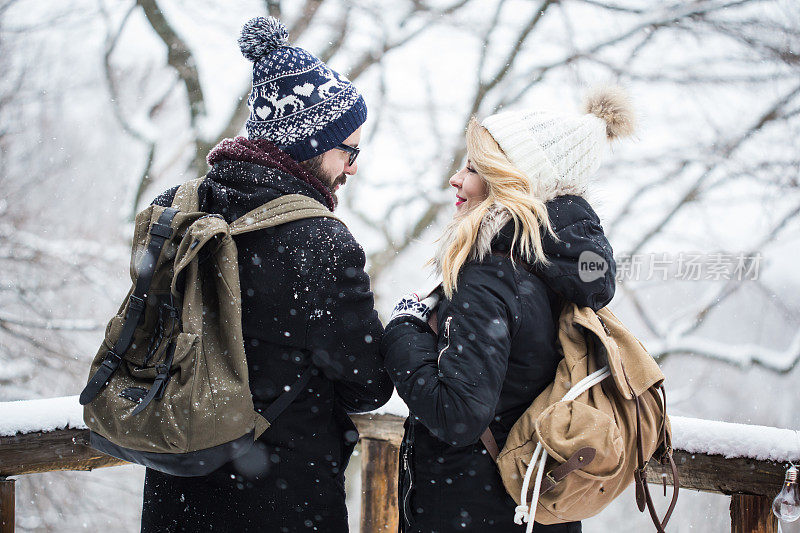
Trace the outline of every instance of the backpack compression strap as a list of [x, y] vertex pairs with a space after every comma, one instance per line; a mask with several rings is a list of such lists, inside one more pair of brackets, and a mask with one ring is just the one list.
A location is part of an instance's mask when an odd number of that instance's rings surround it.
[[128, 349], [133, 339], [134, 331], [142, 316], [145, 306], [145, 299], [151, 283], [154, 272], [164, 244], [172, 234], [171, 222], [179, 210], [172, 208], [165, 208], [157, 222], [151, 225], [150, 232], [151, 238], [145, 253], [137, 268], [137, 281], [133, 292], [129, 298], [128, 308], [120, 336], [112, 349], [107, 354], [100, 366], [81, 393], [79, 399], [81, 405], [85, 405], [91, 402], [99, 393], [122, 362], [122, 356]]

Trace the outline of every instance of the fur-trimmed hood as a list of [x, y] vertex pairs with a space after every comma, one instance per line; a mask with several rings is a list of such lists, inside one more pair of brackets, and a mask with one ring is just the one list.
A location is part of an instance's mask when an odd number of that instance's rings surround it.
[[[557, 240], [543, 230], [543, 248], [550, 264], [534, 263], [532, 271], [557, 293], [568, 301], [597, 310], [608, 304], [614, 296], [616, 268], [612, 248], [605, 235], [598, 216], [584, 197], [570, 194], [556, 197], [546, 203], [549, 218]], [[469, 256], [470, 261], [479, 261], [491, 253], [510, 253], [515, 231], [514, 223], [509, 213], [502, 206], [494, 205], [484, 218]], [[445, 231], [440, 243], [439, 252], [434, 262], [440, 264], [438, 260], [452, 235], [452, 231]]]

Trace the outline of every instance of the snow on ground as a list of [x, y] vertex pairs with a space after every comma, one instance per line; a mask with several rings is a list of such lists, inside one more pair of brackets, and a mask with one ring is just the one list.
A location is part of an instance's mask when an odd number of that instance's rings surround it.
[[[791, 461], [800, 462], [800, 431], [789, 429], [706, 420], [685, 417], [671, 416], [674, 448], [692, 453], [703, 453], [721, 455], [728, 458], [741, 457], [782, 462]], [[77, 396], [0, 403], [0, 436], [11, 436], [16, 434], [70, 428], [86, 428]], [[387, 404], [374, 413], [408, 416], [408, 409], [396, 393]]]

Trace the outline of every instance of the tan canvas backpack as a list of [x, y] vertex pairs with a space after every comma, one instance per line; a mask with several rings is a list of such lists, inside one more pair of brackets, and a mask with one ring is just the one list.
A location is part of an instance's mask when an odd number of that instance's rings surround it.
[[[596, 515], [635, 480], [636, 498], [640, 512], [647, 507], [658, 531], [662, 533], [677, 501], [678, 483], [671, 447], [671, 431], [666, 413], [666, 401], [663, 386], [664, 375], [643, 346], [607, 308], [597, 311], [570, 303], [564, 306], [559, 319], [558, 346], [563, 355], [553, 383], [539, 395], [511, 429], [502, 452], [488, 429], [481, 438], [488, 451], [494, 456], [506, 489], [517, 503], [515, 523], [527, 522], [527, 532], [531, 531], [534, 523], [555, 524], [582, 520]], [[674, 487], [672, 500], [663, 520], [658, 520], [646, 480], [647, 461], [657, 452], [662, 463], [671, 465]]]
[[243, 343], [237, 249], [232, 236], [309, 217], [337, 218], [321, 204], [303, 195], [285, 195], [250, 212], [229, 225], [221, 216], [198, 211], [198, 189], [204, 177], [179, 186], [171, 207], [151, 206], [137, 214], [131, 264], [132, 289], [106, 329], [105, 338], [91, 365], [89, 381], [80, 396], [92, 446], [104, 453], [178, 476], [205, 475], [250, 449], [255, 441], [308, 383], [313, 369], [308, 368], [295, 383], [261, 414], [254, 410]]

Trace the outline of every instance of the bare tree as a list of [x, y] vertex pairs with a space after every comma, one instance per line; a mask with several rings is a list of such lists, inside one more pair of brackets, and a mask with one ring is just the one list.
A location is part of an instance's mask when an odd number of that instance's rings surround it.
[[[766, 136], [797, 129], [800, 108], [797, 47], [800, 42], [796, 8], [786, 5], [792, 16], [783, 18], [782, 7], [772, 2], [706, 0], [689, 4], [678, 2], [659, 5], [593, 1], [555, 2], [544, 0], [522, 12], [519, 7], [500, 0], [474, 40], [478, 79], [468, 111], [464, 114], [451, 149], [441, 158], [440, 191], [448, 188], [447, 179], [462, 163], [465, 153], [461, 136], [470, 117], [487, 115], [500, 108], [523, 103], [526, 96], [553, 78], [569, 76], [585, 67], [601, 70], [593, 77], [609, 79], [645, 91], [654, 85], [672, 85], [682, 92], [703, 91], [706, 95], [734, 86], [743, 91], [785, 87], [757, 103], [758, 115], [742, 121], [733, 129], [722, 129], [702, 144], [689, 137], [682, 153], [646, 154], [617, 163], [609, 172], [629, 173], [634, 168], [642, 169], [608, 228], [613, 243], [618, 229], [634, 222], [638, 227], [637, 236], [625, 245], [622, 256], [646, 253], [662, 234], [673, 230], [687, 208], [715, 204], [711, 193], [734, 180], [748, 179], [754, 172], [766, 177], [764, 196], [796, 199], [749, 248], [739, 251], [751, 256], [769, 253], [769, 244], [797, 225], [800, 201], [796, 150], [788, 157], [776, 157], [772, 151], [757, 153]], [[643, 304], [633, 306], [658, 341], [654, 354], [659, 360], [673, 353], [690, 353], [739, 365], [757, 364], [781, 373], [791, 372], [800, 360], [797, 337], [789, 341], [784, 352], [753, 347], [742, 349], [721, 343], [701, 349], [696, 334], [709, 314], [750, 281], [729, 279], [702, 301], [686, 306], [680, 318], [658, 325]], [[376, 249], [369, 255], [372, 279], [378, 279], [397, 257], [416, 243], [437, 221], [450, 199], [423, 199], [413, 195], [391, 206], [390, 211], [417, 203], [416, 214], [397, 231], [396, 217], [372, 214], [350, 203], [362, 219], [383, 234], [388, 246]], [[729, 54], [710, 59], [693, 57], [691, 42], [678, 64], [667, 66], [654, 62], [664, 41], [696, 40], [722, 43]], [[576, 13], [588, 10], [600, 18], [623, 13], [626, 22], [592, 40], [576, 41], [572, 20], [580, 20]], [[560, 16], [568, 24], [561, 58], [542, 62], [520, 60], [537, 55], [530, 44], [552, 38], [552, 22]], [[652, 222], [640, 224], [641, 206], [678, 185], [684, 192], [664, 204]], [[638, 284], [622, 282], [625, 296], [635, 302]], [[498, 33], [516, 31], [503, 48], [492, 40]], [[800, 323], [800, 314], [796, 310], [786, 317], [789, 323]], [[493, 70], [486, 65], [488, 56], [499, 57]], [[720, 66], [733, 64], [732, 73], [719, 74]], [[506, 15], [513, 9], [516, 23], [510, 28]], [[777, 141], [791, 144], [791, 134]], [[737, 162], [737, 154], [747, 152], [748, 156]], [[767, 5], [772, 10], [761, 11], [755, 7]]]
[[[389, 3], [379, 0], [262, 0], [237, 9], [235, 22], [217, 3], [168, 0], [80, 0], [51, 10], [37, 21], [8, 22], [8, 14], [37, 7], [33, 0], [0, 0], [0, 189], [0, 389], [5, 398], [52, 394], [53, 385], [76, 389], [85, 377], [85, 367], [124, 280], [128, 249], [125, 239], [93, 236], [96, 229], [85, 215], [97, 206], [64, 206], [47, 194], [58, 184], [71, 182], [84, 191], [103, 184], [111, 191], [103, 200], [124, 207], [118, 218], [121, 234], [131, 234], [125, 223], [159, 191], [155, 187], [204, 173], [206, 153], [223, 138], [238, 135], [248, 115], [249, 76], [242, 72], [224, 107], [214, 99], [222, 73], [210, 74], [205, 68], [210, 54], [191, 17], [219, 18], [217, 31], [232, 43], [241, 23], [251, 16], [271, 14], [286, 22], [292, 42], [307, 46], [370, 94], [370, 119], [365, 146], [391, 146], [409, 168], [397, 169], [364, 153], [360, 174], [343, 196], [342, 209], [370, 238], [367, 248], [370, 274], [377, 285], [425, 238], [436, 232], [449, 213], [448, 178], [464, 162], [464, 129], [472, 115], [485, 116], [501, 108], [529, 105], [548, 90], [570, 100], [596, 80], [627, 85], [646, 113], [640, 145], [620, 145], [600, 173], [615, 193], [605, 224], [623, 270], [635, 255], [659, 252], [669, 242], [708, 250], [764, 257], [763, 269], [784, 258], [776, 246], [796, 234], [800, 217], [800, 158], [795, 139], [800, 135], [800, 7], [787, 0], [712, 0], [653, 2], [642, 0], [401, 0]], [[797, 294], [778, 292], [767, 280], [725, 279], [700, 285], [692, 296], [668, 314], [657, 311], [645, 281], [620, 278], [619, 293], [631, 315], [642, 327], [652, 353], [662, 360], [688, 353], [745, 368], [754, 364], [774, 374], [795, 374], [800, 358], [800, 336], [773, 343], [730, 341], [712, 333], [714, 317], [736, 315], [743, 299], [759, 293], [789, 324], [800, 325]], [[64, 112], [49, 85], [54, 82], [72, 103], [99, 108], [110, 117], [94, 131], [77, 128], [69, 132], [75, 146], [98, 144], [108, 152], [59, 151], [48, 139], [66, 134], [54, 127]], [[685, 235], [699, 227], [726, 236], [725, 223], [700, 216], [729, 202], [728, 191], [742, 191], [759, 222], [735, 244]], [[40, 515], [57, 517], [31, 529], [56, 529], [63, 493], [39, 500]], [[95, 79], [57, 72], [58, 62], [99, 65]], [[86, 171], [102, 159], [121, 159], [126, 164], [112, 179]], [[78, 21], [99, 48], [56, 37]], [[440, 71], [457, 60], [464, 75], [443, 81]], [[24, 489], [25, 497], [48, 494], [44, 482]], [[71, 216], [54, 221], [45, 215], [56, 206]], [[69, 239], [49, 231], [55, 223], [70, 229]], [[57, 55], [43, 53], [62, 46]]]
[[[326, 61], [341, 62], [353, 81], [372, 71], [376, 74], [381, 102], [372, 125], [374, 138], [385, 126], [387, 117], [403, 112], [385, 87], [385, 64], [395, 51], [406, 49], [436, 26], [465, 33], [460, 46], [474, 58], [474, 85], [460, 87], [467, 103], [462, 111], [442, 110], [434, 83], [427, 80], [428, 98], [419, 105], [428, 111], [424, 130], [437, 148], [423, 177], [439, 181], [425, 190], [442, 192], [421, 197], [413, 189], [393, 188], [397, 198], [382, 213], [358, 200], [376, 189], [350, 186], [363, 194], [350, 194], [343, 206], [380, 235], [384, 245], [369, 249], [370, 274], [377, 282], [392, 263], [438, 223], [447, 205], [447, 180], [465, 158], [462, 134], [470, 116], [483, 116], [503, 107], [521, 105], [541, 86], [561, 83], [575, 92], [587, 82], [581, 72], [592, 70], [593, 79], [613, 80], [635, 89], [666, 85], [707, 95], [731, 86], [760, 92], [769, 87], [784, 87], [761, 104], [761, 114], [744, 121], [736, 129], [724, 128], [699, 144], [692, 138], [680, 151], [671, 145], [669, 153], [646, 152], [611, 164], [608, 171], [625, 175], [633, 168], [643, 169], [607, 227], [613, 239], [617, 231], [640, 213], [640, 204], [679, 183], [684, 192], [663, 209], [659, 219], [643, 224], [637, 236], [621, 250], [626, 256], [644, 252], [689, 209], [709, 200], [708, 196], [731, 179], [746, 180], [747, 169], [729, 162], [763, 142], [763, 134], [797, 125], [799, 85], [792, 85], [798, 71], [796, 8], [773, 1], [745, 0], [706, 0], [660, 4], [592, 0], [542, 1], [531, 4], [500, 0], [476, 6], [468, 0], [429, 2], [415, 0], [397, 4], [389, 15], [381, 3], [368, 1], [308, 0], [289, 9], [279, 0], [263, 1], [261, 13], [281, 16], [287, 23], [293, 43], [310, 36], [326, 35], [328, 44], [320, 54]], [[208, 78], [200, 74], [198, 53], [169, 15], [179, 9], [162, 10], [162, 0], [136, 0], [123, 9], [100, 5], [107, 35], [102, 64], [114, 114], [123, 132], [143, 147], [139, 173], [133, 178], [129, 219], [152, 193], [151, 185], [166, 176], [195, 175], [206, 170], [205, 156], [216, 143], [239, 132], [249, 112], [246, 103], [249, 85], [243, 78], [237, 102], [215, 128], [202, 127], [208, 112]], [[166, 52], [163, 66], [146, 73], [171, 82], [153, 84], [146, 94], [120, 91], [121, 81], [132, 83], [115, 65], [120, 38], [132, 20], [143, 21]], [[766, 156], [746, 164], [762, 175], [789, 176], [769, 185], [772, 195], [797, 192], [796, 158], [773, 159]], [[746, 251], [758, 254], [796, 221], [797, 211], [790, 209], [760, 243]], [[726, 299], [714, 296], [710, 303], [687, 312], [691, 322], [679, 339], [696, 332], [709, 312]], [[674, 63], [654, 64], [665, 42], [684, 51]], [[158, 133], [163, 120], [185, 122], [182, 136], [166, 138]], [[639, 305], [642, 321], [653, 326], [650, 333], [663, 340], [674, 324], [657, 325]], [[544, 42], [559, 42], [562, 52], [538, 61], [537, 47]], [[720, 43], [725, 55], [693, 54], [704, 40]], [[719, 290], [727, 296], [745, 284], [730, 282]], [[592, 20], [615, 20], [601, 29], [591, 27]], [[371, 40], [362, 39], [366, 21], [371, 22]], [[635, 300], [635, 284], [626, 284], [625, 293]], [[700, 127], [714, 127], [710, 120], [698, 118]], [[674, 341], [663, 353], [674, 351]]]
[[[184, 171], [190, 174], [201, 173], [207, 169], [205, 159], [210, 149], [224, 138], [235, 136], [241, 129], [249, 113], [247, 99], [250, 89], [246, 83], [241, 84], [246, 87], [238, 97], [238, 102], [221, 128], [210, 135], [196, 128], [198, 121], [205, 115], [206, 106], [203, 86], [197, 68], [196, 51], [180, 36], [162, 10], [158, 0], [137, 0], [117, 24], [107, 15], [108, 36], [104, 61], [107, 83], [117, 117], [124, 131], [147, 147], [142, 171], [136, 182], [131, 219], [159, 170], [154, 167], [154, 160], [157, 152], [175, 148], [168, 142], [159, 142], [133, 126], [122, 110], [124, 104], [117, 89], [112, 58], [120, 35], [135, 13], [140, 9], [149, 25], [167, 50], [167, 68], [173, 73], [176, 82], [159, 98], [155, 98], [145, 114], [151, 117], [164, 105], [172, 90], [180, 86], [183, 102], [188, 111], [187, 129], [190, 133], [190, 139], [185, 148], [191, 150], [189, 162]], [[444, 7], [435, 8], [425, 2], [409, 1], [398, 4], [395, 9], [405, 10], [401, 29], [382, 27], [383, 35], [369, 47], [358, 52], [349, 62], [348, 78], [355, 80], [394, 50], [402, 47], [436, 24], [467, 6], [471, 0], [458, 0]], [[328, 46], [319, 54], [324, 61], [335, 60], [354, 31], [349, 21], [355, 9], [380, 19], [381, 6], [334, 0], [305, 0], [295, 19], [287, 21], [291, 40], [298, 43], [309, 30], [325, 31], [330, 37]], [[326, 22], [317, 24], [321, 7], [334, 4], [342, 12], [333, 25]], [[264, 13], [280, 17], [284, 11], [280, 0], [264, 2]], [[166, 171], [174, 171], [171, 164], [166, 166]]]

